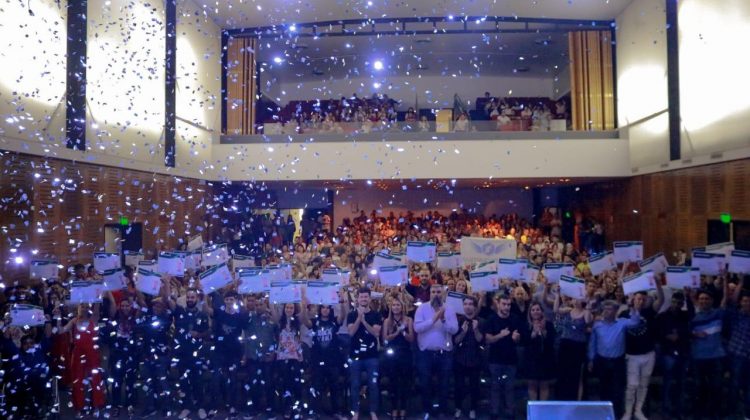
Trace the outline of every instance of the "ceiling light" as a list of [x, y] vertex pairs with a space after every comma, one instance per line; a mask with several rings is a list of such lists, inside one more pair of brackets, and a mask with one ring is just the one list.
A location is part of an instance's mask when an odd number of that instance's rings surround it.
[[376, 70], [382, 70], [384, 66], [382, 61], [378, 60], [376, 60], [373, 64], [373, 68]]
[[279, 64], [283, 62], [283, 59], [277, 56], [273, 58], [274, 63]]

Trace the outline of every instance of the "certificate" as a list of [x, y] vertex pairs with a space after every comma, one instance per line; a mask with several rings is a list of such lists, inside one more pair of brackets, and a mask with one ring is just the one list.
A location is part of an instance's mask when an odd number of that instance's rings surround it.
[[704, 250], [705, 252], [723, 254], [727, 259], [731, 256], [731, 252], [735, 250], [734, 242], [725, 242], [723, 243], [713, 244], [706, 246]]
[[341, 272], [338, 268], [327, 268], [322, 270], [321, 276], [321, 280], [325, 282], [333, 282], [339, 284], [343, 284], [343, 276]]
[[453, 252], [437, 252], [437, 268], [440, 270], [446, 270], [459, 269], [461, 266], [461, 254]]
[[218, 244], [210, 247], [204, 248], [201, 261], [202, 266], [207, 267], [215, 266], [229, 261], [229, 256], [226, 244]]
[[41, 326], [45, 324], [45, 315], [44, 311], [41, 307], [25, 304], [16, 304], [11, 307], [10, 313], [11, 321], [10, 326], [26, 327]]
[[281, 263], [279, 267], [280, 267], [282, 273], [283, 279], [284, 280], [292, 280], [293, 273], [293, 269], [291, 264], [289, 263]]
[[725, 269], [726, 263], [724, 254], [694, 251], [692, 255], [692, 266], [700, 269], [701, 274], [706, 275], [718, 275]]
[[159, 273], [143, 268], [139, 268], [136, 279], [136, 288], [143, 293], [153, 296], [158, 296], [162, 285], [161, 276]]
[[189, 240], [188, 245], [187, 243], [187, 248], [189, 251], [200, 250], [203, 248], [204, 243], [202, 239], [202, 235], [198, 234]]
[[104, 290], [104, 286], [103, 282], [79, 281], [75, 281], [71, 283], [70, 290], [70, 303], [76, 304], [85, 303], [97, 303], [102, 301], [102, 295]]
[[401, 257], [397, 255], [391, 255], [386, 252], [380, 252], [376, 253], [373, 261], [373, 265], [376, 269], [382, 266], [387, 266], [400, 265], [404, 262]]
[[565, 275], [561, 275], [559, 284], [560, 286], [560, 293], [565, 296], [575, 299], [581, 300], [585, 299], [585, 283], [584, 279], [579, 278]]
[[94, 253], [93, 261], [95, 270], [100, 273], [112, 269], [120, 268], [121, 264], [121, 259], [119, 254], [113, 253]]
[[141, 260], [140, 262], [139, 260], [137, 267], [138, 269], [143, 268], [148, 269], [146, 270], [157, 272], [158, 268], [157, 261], [153, 260]]
[[445, 305], [450, 308], [453, 309], [456, 314], [465, 315], [463, 307], [463, 301], [468, 295], [463, 294], [456, 292], [448, 292], [447, 295]]
[[544, 265], [544, 273], [545, 277], [549, 283], [558, 283], [561, 275], [573, 276], [574, 272], [574, 268], [573, 264], [569, 263], [548, 263]]
[[380, 283], [385, 286], [391, 286], [393, 287], [408, 283], [408, 267], [405, 265], [394, 266], [380, 267], [379, 271], [379, 275]]
[[119, 290], [126, 288], [124, 273], [124, 269], [111, 269], [113, 270], [108, 270], [102, 273], [104, 285], [104, 290], [108, 291], [112, 291]]
[[409, 262], [425, 263], [429, 263], [434, 261], [436, 257], [436, 244], [432, 242], [407, 241], [406, 257]]
[[660, 252], [655, 255], [644, 260], [639, 262], [638, 264], [642, 272], [650, 270], [657, 274], [661, 274], [665, 273], [668, 263], [663, 253]]
[[232, 276], [225, 262], [220, 264], [213, 266], [202, 273], [199, 276], [202, 289], [205, 294], [209, 294], [229, 284], [232, 280]]
[[255, 262], [254, 257], [246, 255], [234, 254], [232, 257], [232, 266], [235, 271], [239, 268], [247, 268], [255, 266]]
[[617, 268], [614, 258], [613, 252], [607, 252], [589, 258], [589, 267], [592, 274], [596, 276], [600, 275], [607, 271], [613, 270]]
[[179, 276], [183, 276], [185, 271], [185, 261], [182, 254], [170, 252], [160, 252], [158, 259], [158, 272], [164, 275]]
[[498, 272], [498, 276], [500, 279], [523, 280], [525, 279], [524, 272], [526, 268], [527, 263], [526, 259], [521, 262], [515, 259], [508, 259], [502, 258], [498, 260], [497, 268]]
[[202, 253], [201, 249], [196, 251], [179, 251], [175, 253], [182, 255], [185, 263], [185, 270], [196, 270], [201, 267]]
[[127, 251], [123, 251], [125, 258], [125, 265], [132, 267], [137, 267], [139, 262], [145, 259], [145, 255], [141, 252], [135, 251], [129, 251], [125, 250]]
[[630, 295], [642, 291], [647, 291], [654, 290], [656, 286], [654, 274], [652, 271], [646, 271], [624, 278], [622, 281], [623, 290], [626, 295]]
[[49, 279], [53, 278], [57, 278], [59, 273], [58, 264], [56, 261], [46, 260], [30, 260], [30, 279], [37, 280]]
[[730, 253], [728, 271], [732, 273], [746, 274], [750, 273], [750, 251], [735, 250]]
[[273, 304], [288, 303], [301, 303], [301, 283], [289, 281], [275, 281], [271, 282], [270, 297], [270, 302]]
[[682, 289], [686, 287], [694, 289], [698, 289], [701, 285], [700, 276], [700, 269], [696, 267], [682, 266], [669, 266], [666, 271], [666, 282], [668, 287], [675, 289]]
[[643, 257], [643, 241], [618, 241], [613, 243], [614, 255], [614, 259], [616, 263], [635, 262], [640, 261]]
[[[239, 277], [240, 283], [238, 289], [238, 293], [242, 294], [257, 293], [266, 293], [270, 292], [270, 287], [271, 283], [268, 271], [257, 268], [253, 269], [248, 269], [246, 268], [239, 271]], [[266, 272], [265, 276], [263, 275], [264, 270]]]
[[499, 280], [497, 275], [497, 271], [493, 270], [494, 271], [476, 271], [470, 273], [470, 281], [472, 289], [472, 292], [481, 292], [494, 291], [499, 289]]
[[339, 283], [326, 282], [320, 281], [308, 281], [306, 289], [306, 295], [307, 299], [311, 304], [328, 305], [335, 305], [339, 304], [339, 294], [338, 294], [340, 287]]
[[524, 277], [523, 281], [530, 284], [537, 282], [539, 275], [540, 271], [540, 267], [533, 264], [527, 263], [527, 267], [524, 273]]

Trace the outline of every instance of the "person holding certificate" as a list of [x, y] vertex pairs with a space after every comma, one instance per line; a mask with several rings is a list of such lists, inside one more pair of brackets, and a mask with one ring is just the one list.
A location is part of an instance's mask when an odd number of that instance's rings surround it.
[[302, 382], [304, 378], [302, 336], [302, 326], [307, 323], [306, 299], [303, 299], [302, 304], [288, 303], [283, 304], [283, 308], [280, 314], [274, 305], [272, 310], [274, 321], [278, 323], [277, 336], [278, 347], [276, 353], [276, 366], [279, 377], [277, 393], [282, 396], [282, 410], [285, 418], [291, 418], [294, 411], [298, 415], [302, 408]]
[[[729, 295], [729, 305], [727, 309], [727, 321], [730, 334], [727, 349], [730, 357], [731, 365], [732, 391], [730, 400], [737, 406], [741, 400], [745, 412], [740, 414], [747, 419], [750, 414], [750, 295], [743, 288], [742, 279], [731, 292], [728, 286], [729, 282], [725, 282], [725, 295]], [[742, 399], [739, 398], [742, 391]]]
[[[693, 292], [687, 287], [684, 292], [676, 290], [672, 295], [670, 308], [657, 316], [661, 357], [661, 366], [663, 378], [662, 399], [663, 412], [670, 417], [678, 418], [682, 416], [684, 411], [683, 405], [684, 399], [684, 381], [688, 360], [691, 334], [689, 324], [695, 313], [692, 299], [685, 299]], [[682, 309], [687, 303], [687, 310]]]
[[726, 293], [720, 308], [715, 308], [713, 294], [709, 291], [704, 289], [699, 291], [697, 295], [696, 313], [690, 323], [690, 330], [692, 335], [691, 348], [692, 363], [696, 384], [696, 415], [712, 418], [718, 418], [722, 401], [715, 394], [721, 390], [723, 371], [723, 361], [726, 355], [722, 340], [722, 334], [725, 318]]
[[[210, 336], [208, 315], [199, 308], [199, 294], [198, 289], [188, 288], [185, 293], [185, 306], [178, 306], [174, 299], [169, 298], [169, 305], [174, 314], [174, 349], [173, 360], [176, 360], [177, 369], [179, 376], [179, 389], [185, 396], [177, 399], [182, 409], [179, 418], [185, 418], [190, 414], [190, 410], [196, 408], [203, 398], [202, 387], [202, 376], [205, 364], [203, 348], [204, 340]], [[202, 409], [205, 417], [205, 410], [200, 407], [199, 414]]]
[[357, 308], [355, 312], [351, 312], [347, 317], [347, 326], [350, 337], [351, 335], [349, 356], [351, 360], [349, 364], [350, 374], [350, 391], [352, 420], [358, 420], [360, 404], [359, 394], [361, 387], [361, 373], [366, 371], [367, 377], [368, 399], [369, 403], [371, 420], [377, 420], [377, 413], [379, 406], [378, 371], [378, 345], [382, 324], [382, 318], [380, 314], [370, 308], [371, 298], [371, 290], [366, 287], [360, 287], [357, 292]]
[[247, 379], [243, 388], [247, 391], [245, 394], [247, 398], [246, 409], [248, 415], [255, 416], [262, 412], [271, 413], [273, 409], [274, 396], [273, 377], [273, 369], [275, 357], [277, 330], [277, 326], [272, 320], [266, 297], [249, 294], [245, 297], [245, 309], [247, 313], [247, 321], [243, 328], [243, 356], [241, 364], [246, 372]]
[[476, 416], [476, 411], [479, 407], [480, 391], [480, 378], [483, 366], [483, 358], [481, 345], [485, 340], [480, 328], [482, 320], [478, 316], [478, 299], [473, 296], [466, 296], [463, 300], [463, 307], [464, 315], [459, 315], [458, 323], [460, 328], [453, 338], [455, 348], [454, 365], [454, 390], [456, 410], [455, 417], [459, 419], [462, 415], [461, 407], [467, 395], [469, 396], [469, 418], [473, 420]]
[[559, 343], [558, 358], [558, 378], [556, 386], [556, 396], [557, 400], [572, 401], [581, 400], [583, 388], [582, 377], [582, 370], [585, 365], [588, 339], [587, 331], [592, 325], [593, 317], [584, 300], [564, 297], [559, 293], [555, 295], [554, 312], [558, 317], [561, 338]]
[[383, 344], [385, 348], [384, 370], [389, 380], [389, 386], [388, 395], [392, 398], [391, 411], [391, 420], [403, 420], [406, 416], [407, 401], [410, 394], [412, 371], [412, 356], [411, 345], [415, 337], [413, 321], [405, 312], [405, 305], [399, 295], [394, 295], [390, 301], [388, 315], [384, 322], [383, 329]]
[[[110, 332], [110, 364], [109, 368], [112, 380], [111, 396], [113, 417], [117, 417], [122, 403], [122, 393], [125, 392], [125, 407], [130, 415], [134, 414], [136, 395], [135, 383], [138, 372], [138, 363], [137, 350], [140, 344], [135, 333], [137, 310], [133, 301], [130, 297], [125, 297], [120, 302], [118, 307], [112, 303], [110, 307], [110, 318], [108, 328]], [[110, 292], [106, 292], [105, 299], [115, 302]]]

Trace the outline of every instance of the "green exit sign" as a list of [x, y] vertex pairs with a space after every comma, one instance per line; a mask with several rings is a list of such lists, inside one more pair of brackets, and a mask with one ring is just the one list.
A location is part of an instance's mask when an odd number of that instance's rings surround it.
[[120, 225], [125, 226], [129, 225], [129, 221], [127, 217], [120, 217]]
[[722, 223], [727, 224], [731, 223], [732, 218], [730, 213], [721, 213], [720, 218], [720, 219]]

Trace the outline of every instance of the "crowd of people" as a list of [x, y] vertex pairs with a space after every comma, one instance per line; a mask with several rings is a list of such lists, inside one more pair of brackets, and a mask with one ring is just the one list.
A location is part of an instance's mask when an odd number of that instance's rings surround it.
[[[243, 243], [242, 235], [231, 244], [231, 250], [254, 250], [257, 266], [291, 263], [293, 279], [319, 279], [326, 268], [338, 267], [350, 273], [335, 305], [313, 305], [302, 295], [300, 303], [272, 304], [266, 294], [237, 294], [237, 282], [204, 295], [198, 276], [201, 270], [187, 270], [183, 276], [163, 276], [158, 296], [139, 292], [133, 267], [125, 267], [126, 288], [104, 293], [100, 303], [67, 305], [69, 283], [99, 278], [97, 271], [80, 263], [72, 266], [68, 278], [5, 287], [4, 311], [19, 303], [44, 307], [44, 327], [14, 327], [8, 315], [4, 318], [2, 346], [3, 418], [32, 418], [55, 409], [55, 390], [67, 395], [77, 416], [199, 416], [312, 418], [368, 416], [374, 420], [384, 412], [393, 419], [443, 416], [475, 419], [487, 411], [492, 418], [520, 418], [521, 400], [611, 400], [619, 419], [646, 419], [652, 373], [658, 364], [662, 378], [658, 409], [664, 417], [727, 417], [750, 408], [750, 296], [745, 289], [746, 278], [729, 275], [703, 278], [702, 288], [666, 292], [660, 280], [654, 293], [623, 294], [621, 278], [639, 269], [635, 261], [596, 276], [590, 273], [587, 251], [562, 241], [555, 217], [536, 227], [516, 215], [484, 217], [465, 214], [362, 214], [335, 228], [329, 218], [303, 232], [281, 235], [270, 226], [269, 235], [281, 237], [254, 247]], [[569, 299], [542, 275], [533, 284], [503, 279], [497, 291], [472, 293], [469, 266], [441, 271], [433, 263], [409, 263], [409, 281], [397, 287], [383, 287], [372, 264], [375, 253], [404, 251], [407, 241], [436, 242], [438, 251], [459, 251], [462, 236], [516, 239], [518, 256], [538, 265], [551, 262], [573, 262], [576, 276], [585, 279], [586, 299]], [[462, 315], [446, 303], [447, 292], [462, 293]], [[596, 388], [585, 386], [593, 379], [599, 382]], [[731, 382], [724, 392], [726, 371]]]

